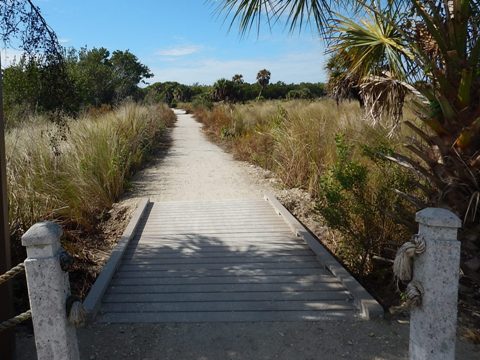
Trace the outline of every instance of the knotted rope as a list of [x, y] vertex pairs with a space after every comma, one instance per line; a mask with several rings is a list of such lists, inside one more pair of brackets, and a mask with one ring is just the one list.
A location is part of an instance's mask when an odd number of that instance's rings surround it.
[[8, 271], [1, 275], [0, 276], [0, 285], [11, 279], [19, 274], [24, 272], [25, 271], [25, 267], [24, 263], [21, 263], [12, 268]]
[[31, 318], [32, 314], [31, 315], [31, 310], [29, 310], [8, 320], [4, 321], [0, 323], [0, 333], [21, 323]]
[[417, 307], [421, 305], [423, 296], [424, 294], [424, 289], [421, 283], [417, 281], [411, 281], [407, 286], [406, 290], [407, 304], [410, 307]]
[[78, 297], [72, 296], [68, 296], [66, 304], [66, 308], [68, 320], [70, 324], [76, 327], [81, 327], [85, 325], [87, 318], [87, 313], [81, 301]]
[[425, 241], [422, 236], [414, 235], [411, 241], [409, 241], [402, 245], [398, 250], [396, 254], [393, 266], [393, 271], [395, 276], [397, 280], [404, 281], [409, 281], [412, 279], [413, 265], [412, 260], [415, 255], [419, 255], [425, 252], [426, 246]]
[[407, 305], [409, 307], [421, 306], [424, 290], [422, 284], [417, 281], [410, 281], [413, 276], [413, 260], [414, 256], [424, 253], [426, 249], [426, 244], [424, 238], [418, 235], [414, 235], [411, 240], [402, 245], [397, 251], [393, 266], [393, 270], [398, 286], [398, 281], [409, 282], [406, 289]]

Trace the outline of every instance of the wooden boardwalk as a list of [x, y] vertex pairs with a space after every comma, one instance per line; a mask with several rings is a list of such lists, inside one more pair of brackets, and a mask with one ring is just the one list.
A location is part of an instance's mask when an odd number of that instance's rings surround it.
[[353, 316], [355, 312], [351, 295], [338, 280], [318, 263], [315, 255], [305, 243], [294, 235], [281, 216], [277, 215], [269, 203], [263, 200], [233, 200], [209, 202], [157, 202], [152, 204], [143, 219], [135, 237], [128, 246], [118, 269], [103, 299], [98, 321], [114, 323], [246, 321], [283, 321], [316, 320]]

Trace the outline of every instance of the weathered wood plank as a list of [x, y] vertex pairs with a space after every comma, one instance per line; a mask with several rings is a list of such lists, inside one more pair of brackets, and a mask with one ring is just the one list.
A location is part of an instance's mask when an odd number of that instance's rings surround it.
[[216, 263], [207, 264], [185, 264], [152, 265], [132, 264], [124, 264], [121, 266], [121, 270], [137, 270], [141, 271], [150, 270], [165, 270], [180, 269], [209, 270], [213, 270], [258, 269], [284, 269], [307, 268], [316, 268], [320, 265], [315, 261], [304, 261], [306, 262], [294, 263], [296, 262], [288, 263], [276, 263], [262, 262], [245, 264], [241, 263], [228, 265], [224, 264], [214, 264]]
[[196, 255], [200, 256], [204, 255], [209, 256], [208, 254], [224, 253], [225, 255], [238, 256], [252, 254], [256, 254], [260, 256], [265, 255], [277, 255], [299, 252], [309, 253], [310, 250], [302, 245], [296, 246], [283, 246], [280, 244], [249, 244], [243, 245], [234, 243], [230, 244], [205, 245], [200, 247], [201, 244], [188, 243], [182, 244], [174, 244], [166, 245], [151, 243], [135, 248], [129, 248], [125, 253], [127, 257], [135, 254], [139, 256], [147, 255], [153, 255], [162, 257], [168, 257], [175, 254]]
[[158, 294], [112, 294], [108, 293], [104, 298], [104, 303], [110, 303], [114, 302], [119, 303], [142, 302], [160, 302], [158, 301], [169, 302], [196, 301], [208, 301], [212, 302], [221, 301], [279, 301], [294, 300], [311, 301], [334, 300], [345, 300], [349, 299], [349, 294], [345, 291], [314, 291], [310, 292], [247, 292], [225, 293], [183, 293], [163, 294], [160, 299]]
[[267, 283], [255, 284], [248, 284], [242, 283], [238, 284], [211, 284], [207, 285], [185, 284], [142, 285], [111, 285], [108, 291], [109, 294], [148, 294], [181, 293], [209, 293], [213, 292], [217, 293], [246, 292], [299, 292], [322, 291], [337, 291], [344, 288], [339, 282], [333, 282], [331, 283], [301, 284], [293, 283], [281, 284], [277, 283], [271, 284]]
[[160, 243], [165, 244], [177, 244], [188, 243], [206, 245], [204, 246], [220, 244], [238, 244], [242, 245], [255, 244], [272, 244], [289, 246], [292, 245], [299, 245], [306, 246], [304, 242], [300, 239], [292, 236], [288, 237], [283, 234], [271, 235], [267, 234], [263, 237], [258, 237], [241, 234], [226, 234], [221, 236], [211, 237], [205, 237], [200, 234], [192, 234], [174, 235], [176, 234], [164, 235], [152, 234], [148, 235], [144, 234], [140, 241], [136, 240], [130, 247], [136, 247], [149, 244], [151, 243], [156, 244]]
[[[236, 229], [220, 228], [216, 228], [206, 229], [198, 232], [193, 230], [192, 231], [186, 230], [183, 231], [179, 230], [159, 227], [157, 228], [145, 228], [142, 233], [147, 236], [154, 235], [176, 235], [180, 234], [187, 235], [206, 236], [204, 237], [214, 236], [218, 234], [243, 234], [246, 236], [257, 237], [261, 238], [263, 234], [270, 234], [274, 233], [279, 234], [280, 230], [274, 227], [253, 228], [240, 228]], [[285, 234], [289, 233], [286, 230], [284, 233]]]
[[165, 278], [156, 276], [154, 277], [130, 277], [118, 276], [113, 279], [111, 284], [114, 286], [123, 285], [165, 285], [172, 284], [177, 285], [181, 284], [188, 285], [186, 284], [207, 285], [213, 284], [252, 283], [286, 283], [309, 284], [314, 284], [322, 282], [338, 282], [338, 280], [326, 274], [317, 274], [301, 276], [294, 276], [290, 275], [284, 276], [222, 276], [213, 277], [215, 276], [167, 277]]
[[353, 311], [353, 305], [345, 301], [337, 300], [327, 301], [251, 301], [209, 302], [181, 302], [147, 303], [126, 303], [128, 304], [112, 303], [106, 304], [102, 309], [104, 313], [111, 312], [123, 313], [134, 312], [138, 313], [151, 312], [159, 313], [160, 312], [196, 312], [203, 311], [207, 312], [240, 311]]
[[352, 311], [278, 311], [276, 312], [195, 312], [145, 313], [107, 313], [100, 316], [99, 321], [109, 323], [148, 323], [171, 322], [234, 322], [257, 321], [267, 322], [272, 321], [318, 321], [337, 320], [340, 318], [349, 318], [353, 316]]
[[160, 251], [152, 251], [150, 248], [144, 251], [137, 249], [130, 252], [125, 252], [124, 256], [124, 260], [140, 260], [138, 261], [158, 259], [160, 261], [163, 259], [167, 260], [180, 259], [199, 259], [222, 258], [236, 258], [244, 256], [252, 257], [248, 254], [258, 257], [277, 257], [281, 259], [285, 256], [314, 256], [314, 253], [309, 250], [284, 250], [282, 249], [271, 251], [252, 249], [242, 252], [240, 251], [234, 252], [229, 249], [211, 249], [207, 252], [202, 248], [200, 253], [198, 250], [191, 249], [183, 249], [173, 250], [163, 249]]
[[150, 278], [186, 277], [185, 278], [196, 276], [210, 276], [214, 277], [237, 276], [283, 276], [287, 275], [302, 276], [317, 274], [327, 274], [325, 269], [318, 267], [311, 267], [307, 268], [283, 269], [224, 269], [216, 270], [194, 269], [180, 269], [158, 270], [154, 271], [148, 270], [126, 270], [120, 269], [117, 273], [118, 277], [129, 278], [137, 278], [139, 277]]
[[261, 256], [251, 251], [251, 255], [247, 254], [243, 254], [238, 256], [222, 257], [183, 257], [158, 259], [154, 257], [137, 259], [128, 259], [124, 258], [123, 264], [128, 265], [132, 264], [153, 265], [174, 264], [178, 265], [185, 264], [234, 264], [265, 263], [281, 263], [300, 262], [300, 263], [309, 261], [316, 262], [315, 256], [311, 254], [299, 256], [297, 255], [285, 255], [281, 256], [279, 255], [273, 256], [269, 255], [265, 256]]

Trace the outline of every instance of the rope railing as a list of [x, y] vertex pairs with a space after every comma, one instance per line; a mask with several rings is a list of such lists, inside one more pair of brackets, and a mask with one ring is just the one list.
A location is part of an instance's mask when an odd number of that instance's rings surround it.
[[0, 275], [0, 285], [1, 285], [9, 280], [22, 273], [25, 271], [25, 266], [23, 262], [17, 265], [6, 272], [4, 274]]
[[0, 323], [0, 333], [6, 330], [16, 326], [25, 321], [31, 319], [32, 315], [31, 310], [29, 310], [16, 316], [8, 320], [4, 321]]
[[[32, 314], [31, 313], [31, 309], [25, 312], [11, 318], [0, 323], [0, 332], [4, 331], [13, 327], [31, 318]], [[12, 279], [18, 275], [25, 272], [25, 266], [23, 262], [17, 265], [6, 272], [0, 276], [0, 285], [7, 282], [7, 281]]]

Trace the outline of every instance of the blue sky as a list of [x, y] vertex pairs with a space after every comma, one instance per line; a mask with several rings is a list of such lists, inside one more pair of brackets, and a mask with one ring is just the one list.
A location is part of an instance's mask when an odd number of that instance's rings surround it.
[[271, 81], [299, 82], [304, 81], [316, 82], [325, 80], [324, 65], [325, 59], [322, 41], [313, 31], [306, 30], [299, 34], [289, 34], [282, 25], [270, 30], [265, 25], [259, 35], [254, 31], [243, 37], [239, 36], [238, 28], [229, 29], [229, 20], [225, 21], [224, 15], [216, 16], [214, 3], [201, 0], [95, 0], [36, 0], [35, 3], [40, 7], [45, 18], [56, 32], [63, 45], [78, 48], [85, 45], [90, 48], [103, 46], [111, 50], [129, 50], [139, 57], [140, 61], [148, 66], [156, 76], [149, 81], [177, 81], [187, 84], [197, 83], [210, 84], [221, 77], [230, 78], [237, 73], [243, 74], [246, 81], [254, 82], [257, 71], [266, 67], [272, 74]]

